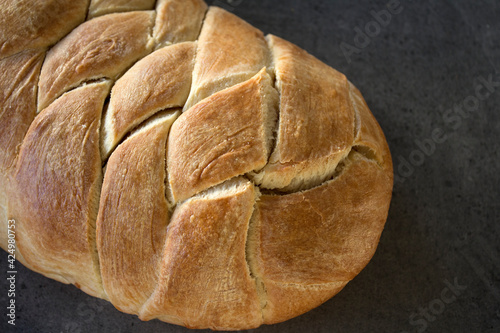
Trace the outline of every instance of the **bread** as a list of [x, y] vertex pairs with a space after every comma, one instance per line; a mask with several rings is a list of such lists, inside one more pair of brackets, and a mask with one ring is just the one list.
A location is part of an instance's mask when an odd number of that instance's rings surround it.
[[312, 309], [336, 294], [367, 265], [375, 251], [388, 214], [393, 181], [391, 156], [384, 135], [358, 90], [341, 74], [298, 47], [278, 37], [263, 33], [230, 13], [199, 0], [168, 0], [148, 1], [1, 0], [0, 13], [0, 106], [0, 245], [7, 250], [7, 219], [16, 220], [16, 259], [30, 269], [64, 283], [71, 283], [93, 296], [109, 300], [119, 310], [146, 320], [157, 319], [187, 327], [226, 330], [248, 329], [284, 321]]

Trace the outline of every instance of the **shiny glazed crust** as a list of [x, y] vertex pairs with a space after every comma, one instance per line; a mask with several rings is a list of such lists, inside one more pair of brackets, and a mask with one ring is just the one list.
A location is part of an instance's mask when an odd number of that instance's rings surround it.
[[73, 284], [90, 295], [109, 300], [118, 310], [136, 315], [143, 320], [158, 319], [187, 327], [226, 330], [249, 329], [290, 319], [316, 307], [336, 294], [368, 264], [376, 249], [388, 213], [393, 181], [391, 156], [384, 134], [357, 88], [341, 74], [298, 47], [278, 37], [267, 35], [222, 8], [208, 7], [202, 0], [168, 0], [148, 1], [0, 0], [0, 106], [0, 247], [7, 249], [7, 219], [16, 220], [17, 259], [30, 269], [61, 282]]

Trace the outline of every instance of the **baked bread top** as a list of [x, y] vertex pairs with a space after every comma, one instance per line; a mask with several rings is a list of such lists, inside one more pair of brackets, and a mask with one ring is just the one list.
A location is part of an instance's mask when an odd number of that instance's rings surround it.
[[373, 255], [387, 217], [392, 188], [392, 160], [383, 132], [357, 89], [343, 75], [296, 46], [274, 35], [264, 36], [262, 32], [232, 14], [198, 0], [169, 0], [147, 1], [2, 0], [0, 8], [0, 106], [0, 234], [0, 245], [7, 250], [7, 219], [16, 220], [16, 258], [32, 270], [59, 281], [73, 284], [91, 295], [109, 300], [119, 310], [139, 316], [143, 321], [155, 318], [189, 327], [225, 330], [246, 329], [283, 321], [310, 310], [333, 296], [363, 269]]

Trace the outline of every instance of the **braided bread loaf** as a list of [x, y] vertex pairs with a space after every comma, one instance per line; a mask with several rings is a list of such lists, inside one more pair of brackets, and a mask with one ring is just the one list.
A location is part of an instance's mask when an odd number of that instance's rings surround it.
[[340, 291], [368, 262], [373, 255], [386, 219], [392, 190], [392, 161], [384, 135], [358, 90], [344, 76], [291, 43], [271, 35], [264, 37], [261, 31], [218, 7], [207, 7], [203, 0], [0, 0], [0, 92], [0, 189], [1, 246], [7, 250], [7, 219], [16, 220], [16, 256], [26, 267], [63, 283], [71, 283], [91, 295], [109, 300], [120, 311], [194, 328], [247, 329], [286, 320], [314, 308]]

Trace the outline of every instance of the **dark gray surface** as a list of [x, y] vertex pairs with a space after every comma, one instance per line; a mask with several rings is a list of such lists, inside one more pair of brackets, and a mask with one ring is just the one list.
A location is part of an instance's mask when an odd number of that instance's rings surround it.
[[[500, 124], [499, 119], [500, 85], [474, 111], [463, 115], [447, 110], [465, 101], [472, 102], [479, 76], [500, 82], [500, 5], [498, 1], [401, 1], [403, 8], [377, 35], [348, 62], [340, 47], [341, 42], [355, 46], [355, 28], [374, 20], [369, 11], [383, 10], [389, 1], [266, 1], [234, 0], [227, 8], [267, 33], [273, 33], [297, 44], [346, 75], [360, 90], [384, 130], [392, 151], [397, 177], [389, 217], [376, 254], [368, 266], [338, 295], [315, 310], [284, 323], [252, 330], [260, 332], [500, 332], [500, 248], [499, 244], [500, 188], [499, 163]], [[186, 332], [190, 330], [157, 321], [142, 322], [133, 316], [120, 313], [109, 303], [89, 297], [74, 287], [61, 284], [19, 267], [17, 290], [18, 317], [16, 329], [7, 326], [5, 314], [1, 318], [0, 331], [47, 332]], [[446, 141], [436, 144], [433, 152], [423, 156], [416, 141], [425, 142], [438, 127], [446, 133]], [[447, 288], [447, 282], [466, 286], [454, 296]], [[7, 285], [2, 278], [1, 307], [6, 308]], [[0, 262], [3, 271], [7, 271], [6, 254], [2, 252]], [[402, 169], [402, 159], [414, 162], [410, 169]]]

